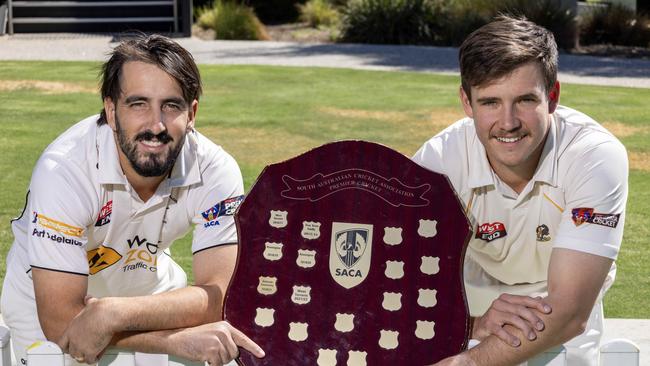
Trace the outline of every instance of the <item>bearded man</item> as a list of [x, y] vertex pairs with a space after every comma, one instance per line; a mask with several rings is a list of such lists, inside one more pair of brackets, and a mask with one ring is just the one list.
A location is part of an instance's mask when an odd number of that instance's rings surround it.
[[[2, 293], [2, 315], [10, 329], [16, 358], [24, 365], [26, 348], [35, 341], [46, 339], [57, 343], [68, 355], [67, 364], [94, 363], [108, 346], [115, 346], [151, 353], [167, 353], [220, 366], [238, 356], [238, 345], [262, 357], [264, 352], [250, 339], [221, 319], [223, 297], [235, 266], [237, 251], [237, 234], [232, 214], [243, 198], [243, 182], [237, 163], [228, 153], [194, 130], [201, 88], [199, 71], [190, 53], [169, 38], [152, 34], [126, 40], [116, 47], [102, 69], [101, 81], [102, 112], [72, 126], [47, 147], [34, 168], [23, 214], [11, 223], [15, 239], [7, 259], [7, 270]], [[185, 273], [170, 256], [169, 246], [193, 227], [192, 241], [194, 285], [187, 286]]]

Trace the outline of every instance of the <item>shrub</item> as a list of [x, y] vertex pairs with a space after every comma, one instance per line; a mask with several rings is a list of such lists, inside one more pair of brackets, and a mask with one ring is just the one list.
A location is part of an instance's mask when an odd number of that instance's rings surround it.
[[436, 8], [432, 0], [351, 0], [343, 10], [342, 40], [349, 42], [384, 44], [431, 44], [434, 34], [432, 27], [432, 17], [436, 15]]
[[640, 14], [636, 14], [632, 10], [621, 5], [612, 5], [609, 7], [603, 7], [592, 10], [581, 19], [580, 26], [581, 43], [586, 44], [610, 44], [645, 47], [650, 47], [650, 19], [646, 16]]
[[494, 1], [489, 2], [484, 0], [482, 1], [461, 0], [457, 1], [441, 1], [440, 16], [432, 18], [434, 23], [432, 26], [436, 31], [435, 44], [446, 46], [459, 46], [469, 34], [489, 22], [496, 12], [493, 10]]
[[576, 38], [576, 26], [574, 14], [567, 8], [562, 7], [557, 0], [478, 0], [472, 1], [468, 0], [446, 1], [442, 12], [446, 15], [436, 21], [441, 33], [439, 39], [444, 40], [444, 44], [457, 46], [473, 31], [490, 21], [499, 14], [506, 14], [525, 17], [529, 20], [552, 31], [560, 48], [574, 48]]
[[510, 0], [505, 2], [499, 12], [524, 16], [529, 20], [547, 29], [553, 33], [559, 48], [570, 49], [576, 46], [578, 34], [577, 31], [577, 24], [575, 20], [575, 15], [571, 9], [562, 6], [560, 1], [552, 0], [538, 0], [534, 1], [518, 0]]
[[339, 20], [339, 14], [335, 7], [331, 3], [326, 0], [310, 0], [303, 5], [297, 5], [300, 13], [300, 20], [306, 22], [313, 27], [317, 27], [321, 25], [330, 26], [338, 24]]
[[215, 0], [211, 7], [203, 8], [198, 11], [198, 17], [197, 24], [204, 29], [211, 29], [215, 31], [216, 39], [229, 40], [266, 40], [270, 39], [263, 25], [256, 16], [252, 8], [231, 1], [223, 0]]
[[197, 19], [198, 17], [198, 10], [208, 7], [210, 7], [214, 0], [191, 0], [193, 5], [194, 14]]
[[571, 48], [575, 45], [576, 33], [574, 14], [569, 10], [560, 6], [558, 0], [400, 0], [351, 0], [345, 8], [342, 33], [344, 41], [368, 43], [427, 44], [453, 46], [458, 46], [473, 31], [492, 20], [497, 15], [502, 13], [523, 16], [553, 32], [560, 47]]
[[297, 5], [300, 4], [305, 3], [306, 0], [241, 0], [248, 5], [254, 8], [255, 12], [265, 24], [277, 24], [296, 21], [299, 15]]

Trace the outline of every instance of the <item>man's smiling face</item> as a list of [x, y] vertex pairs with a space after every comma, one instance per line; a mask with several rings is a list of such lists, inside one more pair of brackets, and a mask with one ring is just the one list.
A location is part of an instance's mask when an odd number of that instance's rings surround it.
[[539, 161], [551, 120], [551, 114], [556, 109], [559, 92], [558, 82], [549, 93], [553, 95], [551, 101], [544, 87], [544, 78], [537, 63], [528, 63], [517, 68], [509, 74], [486, 85], [471, 88], [471, 101], [461, 87], [461, 100], [466, 114], [473, 119], [478, 137], [485, 148], [488, 159], [495, 173], [501, 177], [512, 175], [532, 177]]

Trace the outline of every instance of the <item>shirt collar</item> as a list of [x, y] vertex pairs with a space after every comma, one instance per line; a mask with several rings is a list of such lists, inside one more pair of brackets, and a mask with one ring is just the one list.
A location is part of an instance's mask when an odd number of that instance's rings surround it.
[[[496, 179], [495, 174], [490, 165], [483, 145], [477, 137], [473, 121], [471, 122], [471, 133], [468, 134], [470, 152], [468, 164], [469, 172], [468, 186], [472, 189], [491, 185], [496, 185]], [[537, 168], [532, 179], [534, 181], [543, 182], [555, 186], [557, 185], [556, 163], [557, 161], [557, 130], [558, 126], [555, 114], [552, 114], [550, 122], [549, 130]]]
[[97, 163], [96, 166], [99, 171], [98, 180], [100, 184], [117, 184], [126, 185], [127, 181], [125, 176], [122, 171], [119, 161], [119, 157], [113, 132], [108, 124], [104, 124], [97, 127], [96, 136]]
[[201, 181], [201, 176], [199, 167], [198, 150], [198, 144], [196, 132], [192, 130], [186, 136], [183, 147], [176, 161], [169, 177], [169, 187], [183, 187], [198, 183]]
[[557, 176], [556, 172], [557, 164], [557, 138], [558, 134], [557, 131], [558, 125], [555, 114], [552, 114], [550, 120], [550, 124], [549, 129], [538, 165], [533, 177], [532, 180], [538, 182], [542, 182], [553, 186], [557, 186]]
[[468, 186], [472, 189], [495, 184], [495, 180], [494, 173], [488, 161], [485, 149], [483, 145], [478, 138], [473, 121], [472, 119], [470, 127], [471, 131], [467, 136], [469, 140], [469, 153], [468, 155], [469, 159], [468, 163], [469, 173]]
[[[97, 168], [99, 171], [98, 179], [100, 184], [116, 184], [127, 185], [127, 180], [120, 166], [117, 146], [112, 129], [106, 124], [98, 126], [96, 135], [97, 163]], [[187, 135], [180, 153], [168, 178], [162, 183], [170, 188], [188, 186], [200, 182], [201, 180], [198, 157], [198, 145], [195, 131], [191, 131]]]

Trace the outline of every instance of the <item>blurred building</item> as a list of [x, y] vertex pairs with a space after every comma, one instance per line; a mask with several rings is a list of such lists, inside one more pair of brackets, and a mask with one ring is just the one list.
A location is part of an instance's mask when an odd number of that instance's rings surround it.
[[125, 1], [115, 0], [77, 0], [73, 1], [61, 0], [38, 1], [34, 0], [6, 0], [7, 12], [7, 28], [8, 33], [63, 32], [116, 33], [134, 31], [153, 32], [187, 36], [191, 35], [192, 15], [192, 5], [191, 0], [130, 0]]

